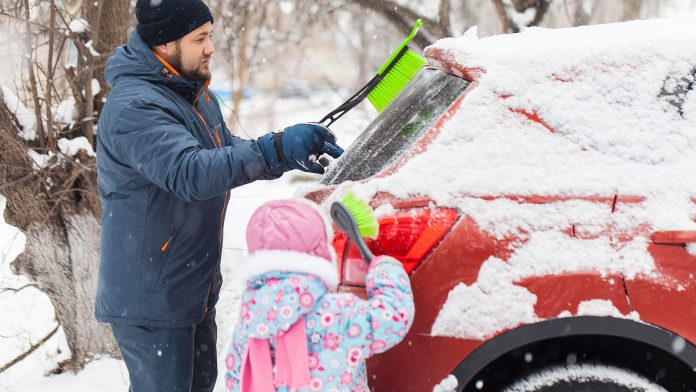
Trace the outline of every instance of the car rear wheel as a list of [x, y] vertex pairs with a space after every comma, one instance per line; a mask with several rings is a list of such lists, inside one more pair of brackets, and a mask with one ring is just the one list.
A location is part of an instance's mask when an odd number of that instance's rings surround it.
[[613, 366], [589, 364], [549, 367], [536, 371], [521, 379], [504, 389], [504, 392], [627, 392], [667, 392], [664, 388], [629, 370]]

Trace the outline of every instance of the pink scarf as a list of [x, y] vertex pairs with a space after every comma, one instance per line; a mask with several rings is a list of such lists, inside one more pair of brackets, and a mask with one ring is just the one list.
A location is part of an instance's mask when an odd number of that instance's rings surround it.
[[284, 333], [279, 334], [276, 338], [275, 358], [276, 364], [276, 373], [274, 378], [271, 356], [270, 344], [268, 339], [249, 338], [241, 369], [241, 392], [276, 392], [276, 386], [287, 386], [292, 391], [309, 386], [310, 380], [309, 361], [306, 332], [304, 318], [300, 318]]

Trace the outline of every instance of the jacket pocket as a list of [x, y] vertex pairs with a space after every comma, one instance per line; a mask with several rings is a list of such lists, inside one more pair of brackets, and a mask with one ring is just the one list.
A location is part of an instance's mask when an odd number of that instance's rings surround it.
[[164, 266], [173, 247], [177, 237], [177, 232], [172, 232], [165, 243], [162, 244], [161, 249], [161, 253], [157, 263], [154, 275], [149, 285], [148, 292], [152, 292], [156, 291], [161, 287], [162, 283], [162, 274]]

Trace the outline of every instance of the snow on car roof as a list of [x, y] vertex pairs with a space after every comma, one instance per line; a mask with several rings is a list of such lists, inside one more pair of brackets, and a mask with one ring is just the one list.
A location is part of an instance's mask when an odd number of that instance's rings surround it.
[[[454, 114], [443, 124], [435, 141], [389, 176], [376, 176], [358, 184], [350, 184], [355, 191], [366, 197], [383, 190], [400, 197], [428, 196], [440, 205], [458, 205], [464, 196], [519, 195], [562, 196], [598, 196], [627, 195], [645, 197], [647, 205], [655, 205], [649, 217], [657, 230], [695, 229], [691, 199], [696, 195], [696, 182], [691, 172], [696, 164], [696, 91], [687, 91], [679, 108], [668, 102], [682, 80], [693, 81], [696, 64], [696, 19], [692, 17], [622, 23], [553, 30], [533, 27], [522, 33], [477, 39], [471, 35], [441, 40], [426, 51], [445, 50], [460, 67], [483, 70], [474, 87], [468, 91]], [[536, 114], [542, 123], [529, 120]]]
[[[641, 21], [555, 30], [531, 28], [521, 33], [478, 39], [472, 30], [460, 38], [443, 39], [426, 50], [432, 66], [475, 79], [456, 111], [442, 125], [433, 143], [422, 153], [416, 154], [390, 175], [378, 175], [360, 183], [342, 184], [366, 199], [383, 190], [398, 197], [427, 196], [438, 205], [456, 207], [465, 215], [471, 216], [480, 227], [500, 239], [513, 233], [530, 237], [506, 260], [492, 257], [482, 266], [477, 282], [469, 286], [462, 283], [453, 289], [434, 325], [432, 334], [477, 339], [489, 337], [502, 329], [538, 320], [533, 308], [537, 297], [516, 283], [528, 277], [567, 272], [592, 270], [602, 274], [655, 275], [655, 263], [647, 249], [650, 239], [640, 235], [625, 243], [617, 244], [605, 235], [590, 241], [559, 233], [571, 224], [589, 232], [600, 232], [608, 227], [615, 232], [646, 223], [654, 230], [696, 230], [694, 203], [690, 199], [696, 196], [696, 101], [694, 89], [690, 89], [696, 69], [696, 19], [692, 18]], [[480, 197], [506, 195], [567, 196], [639, 196], [641, 202], [615, 206], [584, 200], [569, 200], [537, 205], [502, 198], [491, 201]], [[607, 306], [587, 306], [582, 312], [606, 316]], [[637, 318], [636, 313], [622, 316]]]
[[[382, 190], [419, 192], [441, 199], [450, 194], [497, 195], [510, 194], [533, 195], [648, 195], [675, 191], [692, 195], [696, 194], [696, 181], [689, 181], [696, 158], [696, 101], [693, 90], [686, 96], [682, 116], [661, 94], [665, 84], [676, 83], [683, 78], [692, 78], [696, 61], [696, 18], [636, 22], [554, 30], [533, 28], [523, 33], [477, 39], [469, 37], [440, 40], [433, 47], [448, 50], [463, 67], [482, 69], [484, 73], [478, 80], [479, 85], [468, 93], [457, 112], [444, 125], [439, 136], [426, 152], [411, 159], [395, 175], [371, 181]], [[536, 113], [551, 129], [529, 119], [522, 113]], [[432, 188], [433, 180], [440, 185], [436, 192]], [[429, 180], [414, 183], [413, 179]]]

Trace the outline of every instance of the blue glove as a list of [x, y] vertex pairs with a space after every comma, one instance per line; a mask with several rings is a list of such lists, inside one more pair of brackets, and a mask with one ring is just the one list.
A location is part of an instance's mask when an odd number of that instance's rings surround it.
[[322, 125], [313, 123], [302, 123], [285, 128], [282, 132], [265, 134], [258, 139], [257, 143], [272, 172], [293, 170], [293, 169], [320, 174], [324, 174], [324, 167], [317, 162], [319, 157], [325, 153], [337, 159], [343, 152], [342, 148], [336, 144], [336, 137], [328, 128]]

